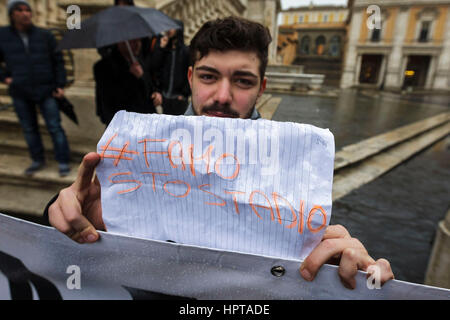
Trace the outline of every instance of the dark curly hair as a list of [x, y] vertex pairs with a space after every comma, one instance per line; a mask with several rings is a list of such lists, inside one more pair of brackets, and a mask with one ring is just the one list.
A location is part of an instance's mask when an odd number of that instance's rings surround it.
[[268, 61], [268, 47], [272, 40], [269, 30], [261, 24], [239, 17], [230, 16], [226, 18], [206, 22], [195, 35], [190, 44], [190, 56], [192, 66], [197, 61], [209, 54], [210, 50], [224, 51], [233, 50], [255, 52], [260, 60], [260, 65], [259, 69], [261, 80], [264, 76]]

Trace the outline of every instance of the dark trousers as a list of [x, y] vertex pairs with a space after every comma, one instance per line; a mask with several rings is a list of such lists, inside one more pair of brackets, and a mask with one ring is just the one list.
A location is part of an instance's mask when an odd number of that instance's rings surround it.
[[59, 113], [59, 109], [56, 101], [53, 97], [49, 97], [40, 102], [36, 102], [19, 97], [13, 97], [13, 102], [15, 110], [21, 124], [31, 157], [35, 161], [45, 161], [44, 149], [38, 127], [36, 104], [39, 105], [41, 113], [46, 123], [47, 129], [51, 136], [53, 142], [56, 161], [60, 163], [68, 163], [70, 155], [68, 143], [65, 133], [61, 125], [61, 121]]
[[163, 105], [163, 113], [169, 115], [183, 115], [187, 109], [188, 105], [188, 101], [186, 100], [180, 100], [176, 98], [168, 98], [164, 97], [162, 107]]

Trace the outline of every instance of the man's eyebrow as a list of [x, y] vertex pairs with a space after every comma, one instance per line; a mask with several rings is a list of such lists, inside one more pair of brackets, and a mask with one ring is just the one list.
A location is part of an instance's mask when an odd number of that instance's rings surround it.
[[253, 73], [249, 71], [237, 71], [232, 74], [235, 76], [245, 76], [254, 78], [258, 78], [258, 76]]
[[[254, 78], [258, 78], [258, 76], [253, 73], [249, 71], [244, 71], [238, 70], [233, 73], [233, 76], [245, 76]], [[200, 66], [195, 68], [196, 70], [205, 71], [217, 74], [220, 74], [220, 72], [216, 69], [212, 67], [206, 66]]]
[[195, 70], [206, 71], [211, 72], [216, 74], [220, 74], [220, 72], [216, 69], [211, 67], [205, 66], [198, 66], [200, 67], [196, 67]]

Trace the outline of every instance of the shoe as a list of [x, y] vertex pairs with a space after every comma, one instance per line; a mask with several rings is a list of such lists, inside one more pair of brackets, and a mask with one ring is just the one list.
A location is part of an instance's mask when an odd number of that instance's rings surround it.
[[25, 170], [24, 174], [28, 176], [30, 176], [34, 174], [36, 172], [43, 169], [45, 166], [45, 161], [33, 161], [30, 167]]
[[69, 164], [65, 163], [59, 163], [59, 173], [60, 177], [64, 177], [69, 175], [71, 169], [70, 168]]

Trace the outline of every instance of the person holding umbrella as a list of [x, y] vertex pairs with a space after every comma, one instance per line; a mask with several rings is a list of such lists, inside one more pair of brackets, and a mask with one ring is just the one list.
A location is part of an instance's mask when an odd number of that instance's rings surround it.
[[151, 36], [155, 36], [167, 30], [181, 28], [178, 24], [162, 12], [152, 8], [142, 8], [131, 5], [117, 5], [100, 12], [82, 22], [82, 28], [78, 30], [69, 30], [59, 44], [58, 49], [93, 48], [104, 48], [112, 45], [111, 54], [105, 54], [102, 59], [94, 66], [94, 76], [96, 81], [97, 105], [97, 113], [103, 123], [108, 124], [118, 110], [124, 110], [143, 113], [152, 113], [156, 111], [154, 105], [161, 105], [162, 99], [160, 94], [154, 91], [154, 86], [148, 64], [149, 60], [143, 45], [142, 39]]
[[188, 104], [188, 99], [191, 93], [187, 77], [182, 75], [186, 75], [190, 63], [189, 52], [189, 48], [184, 44], [183, 25], [182, 21], [176, 20], [177, 24], [182, 28], [178, 30], [174, 29], [169, 30], [165, 35], [161, 37], [159, 42], [156, 47], [154, 56], [157, 61], [161, 61], [156, 73], [160, 81], [160, 85], [163, 98], [162, 101], [163, 113], [171, 115], [182, 115], [186, 111]]
[[9, 85], [9, 93], [12, 98], [15, 110], [21, 124], [33, 164], [25, 170], [25, 175], [31, 175], [45, 167], [44, 149], [38, 127], [36, 105], [38, 105], [46, 123], [47, 128], [52, 138], [56, 160], [59, 164], [59, 172], [62, 177], [70, 173], [69, 161], [70, 153], [67, 139], [61, 123], [58, 105], [55, 98], [62, 98], [64, 94], [64, 87], [66, 83], [66, 74], [62, 54], [56, 51], [56, 41], [51, 32], [34, 26], [32, 22], [32, 11], [28, 2], [23, 0], [9, 0], [7, 8], [10, 20], [10, 26], [0, 28], [0, 61], [5, 63], [6, 68], [0, 68], [0, 80]]
[[107, 55], [94, 65], [94, 75], [96, 86], [96, 96], [97, 114], [103, 123], [108, 125], [117, 111], [124, 110], [141, 113], [156, 113], [155, 106], [151, 97], [154, 93], [154, 88], [150, 74], [145, 67], [142, 54], [142, 42], [139, 38], [125, 42], [121, 42], [111, 48], [111, 54]]

